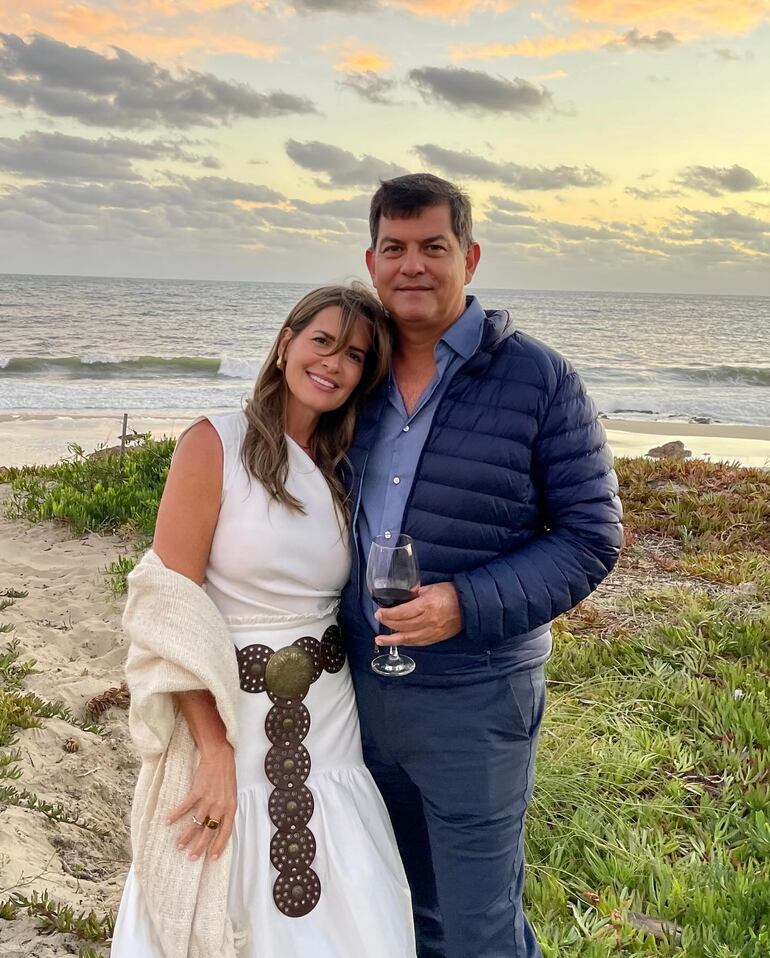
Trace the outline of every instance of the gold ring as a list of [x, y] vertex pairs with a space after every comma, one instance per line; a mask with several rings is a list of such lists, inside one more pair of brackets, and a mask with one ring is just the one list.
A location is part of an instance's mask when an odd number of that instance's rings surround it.
[[205, 820], [204, 823], [197, 819], [196, 815], [192, 815], [192, 821], [198, 826], [202, 827], [206, 824]]
[[219, 828], [220, 824], [218, 820], [206, 816], [202, 824], [206, 827], [210, 829], [215, 830]]

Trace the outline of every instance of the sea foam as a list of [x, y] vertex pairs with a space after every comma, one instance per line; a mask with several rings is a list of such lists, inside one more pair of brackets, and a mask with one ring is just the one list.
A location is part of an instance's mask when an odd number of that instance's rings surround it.
[[226, 358], [221, 359], [217, 375], [228, 378], [245, 379], [251, 380], [255, 379], [263, 361], [252, 358]]

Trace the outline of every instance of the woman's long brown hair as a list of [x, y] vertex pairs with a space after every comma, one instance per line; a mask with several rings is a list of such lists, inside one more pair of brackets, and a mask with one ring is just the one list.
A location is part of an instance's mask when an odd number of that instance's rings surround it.
[[358, 324], [364, 323], [370, 337], [361, 380], [352, 395], [341, 408], [321, 415], [312, 440], [315, 461], [327, 482], [339, 511], [347, 522], [349, 515], [348, 495], [339, 474], [339, 468], [353, 439], [358, 411], [362, 402], [386, 376], [390, 365], [392, 346], [391, 332], [385, 312], [375, 295], [362, 283], [355, 282], [350, 285], [332, 285], [319, 288], [304, 296], [291, 311], [278, 334], [258, 376], [253, 393], [245, 408], [248, 426], [241, 453], [244, 466], [265, 488], [273, 499], [304, 514], [304, 505], [285, 488], [288, 474], [288, 452], [285, 432], [288, 389], [282, 370], [278, 368], [279, 343], [286, 328], [296, 335], [309, 325], [320, 311], [331, 306], [339, 307], [341, 314], [340, 334], [335, 344], [335, 354], [346, 349]]

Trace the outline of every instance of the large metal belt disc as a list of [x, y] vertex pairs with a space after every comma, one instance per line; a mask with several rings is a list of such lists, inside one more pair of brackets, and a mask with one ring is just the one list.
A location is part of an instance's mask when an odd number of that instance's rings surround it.
[[306, 695], [312, 681], [314, 671], [313, 656], [303, 647], [291, 645], [274, 652], [267, 664], [265, 675], [266, 688], [273, 702], [280, 699], [293, 701], [302, 699]]
[[305, 827], [292, 834], [277, 832], [273, 835], [270, 846], [270, 857], [273, 867], [281, 873], [296, 869], [302, 870], [308, 868], [312, 863], [316, 853], [316, 840], [311, 830]]
[[293, 644], [298, 647], [302, 648], [310, 654], [313, 662], [313, 673], [311, 682], [315, 682], [320, 676], [324, 668], [321, 643], [316, 638], [309, 636], [303, 636], [295, 641]]
[[332, 625], [327, 628], [324, 633], [321, 642], [323, 665], [325, 670], [330, 673], [335, 673], [340, 671], [343, 667], [346, 660], [346, 656], [341, 632], [338, 626]]
[[265, 723], [266, 735], [271, 744], [286, 748], [295, 747], [301, 743], [307, 735], [309, 730], [311, 721], [308, 709], [302, 703], [298, 702], [286, 708], [275, 704], [268, 712]]
[[301, 744], [290, 748], [283, 748], [275, 745], [270, 748], [265, 759], [265, 770], [268, 780], [277, 788], [291, 790], [296, 790], [304, 783], [310, 771], [311, 765], [310, 755], [305, 747]]
[[251, 693], [261, 693], [267, 689], [265, 675], [268, 663], [273, 655], [273, 650], [265, 645], [254, 644], [236, 651], [239, 673], [240, 686], [243, 691]]
[[312, 868], [308, 868], [295, 872], [282, 873], [274, 883], [273, 890], [274, 901], [281, 912], [289, 917], [300, 917], [309, 913], [319, 901], [321, 892], [321, 886], [319, 878]]
[[304, 784], [293, 790], [274, 789], [269, 798], [269, 815], [273, 824], [279, 831], [289, 834], [296, 832], [308, 824], [313, 814], [314, 808], [314, 801], [312, 793]]

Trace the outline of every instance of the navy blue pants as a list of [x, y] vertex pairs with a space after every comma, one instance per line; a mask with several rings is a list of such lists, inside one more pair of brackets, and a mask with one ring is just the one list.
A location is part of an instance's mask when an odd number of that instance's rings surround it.
[[411, 889], [416, 928], [418, 958], [543, 958], [522, 906], [524, 818], [533, 787], [537, 736], [545, 704], [545, 681], [542, 667], [464, 686], [430, 687], [416, 685], [408, 678], [381, 678], [371, 672], [354, 670], [365, 760], [388, 807]]

